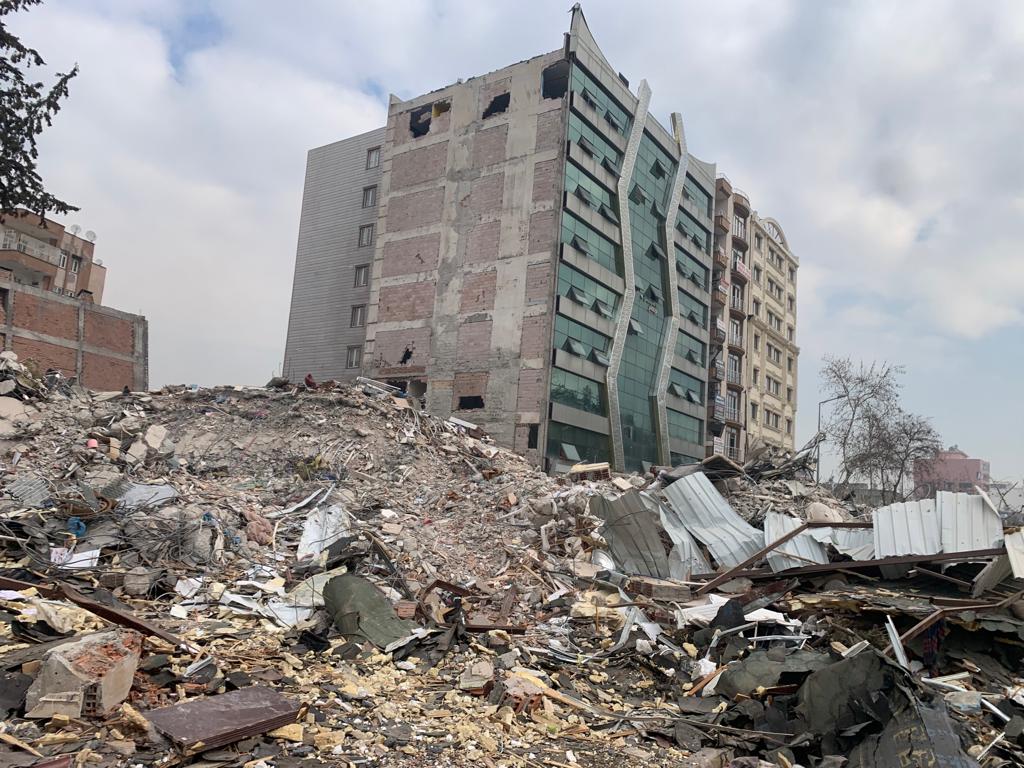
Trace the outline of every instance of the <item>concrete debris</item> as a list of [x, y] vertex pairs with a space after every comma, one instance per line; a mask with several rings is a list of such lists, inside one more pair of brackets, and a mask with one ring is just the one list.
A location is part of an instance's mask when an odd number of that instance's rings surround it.
[[918, 540], [897, 534], [894, 514], [840, 501], [810, 479], [812, 445], [792, 455], [758, 453], [743, 467], [722, 457], [648, 474], [618, 475], [606, 465], [578, 466], [569, 476], [549, 477], [494, 443], [473, 423], [432, 417], [395, 388], [365, 379], [350, 387], [331, 382], [296, 387], [278, 378], [267, 388], [169, 388], [153, 393], [95, 395], [79, 388], [39, 381], [1, 354], [0, 424], [4, 442], [0, 529], [0, 764], [53, 766], [288, 765], [633, 766], [808, 766], [938, 764], [1024, 764], [1024, 582], [1018, 582], [1024, 540], [971, 499], [944, 498], [937, 504], [950, 519], [921, 517]]

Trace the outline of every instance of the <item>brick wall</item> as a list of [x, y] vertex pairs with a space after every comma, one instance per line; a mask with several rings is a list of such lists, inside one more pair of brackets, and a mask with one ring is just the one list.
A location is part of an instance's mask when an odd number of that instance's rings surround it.
[[455, 374], [452, 395], [452, 409], [458, 411], [459, 397], [476, 396], [485, 398], [489, 376], [488, 372], [464, 372]]
[[126, 320], [96, 313], [87, 310], [85, 316], [85, 338], [90, 345], [107, 349], [123, 354], [129, 355], [133, 353], [134, 346], [133, 325]]
[[558, 148], [562, 140], [561, 110], [554, 110], [537, 115], [537, 130], [535, 147], [537, 151], [549, 150]]
[[476, 224], [470, 231], [468, 236], [464, 263], [469, 264], [495, 261], [499, 254], [499, 249], [501, 225], [500, 220]]
[[391, 277], [429, 271], [435, 269], [438, 263], [440, 247], [440, 234], [431, 234], [390, 241], [384, 245], [383, 254], [382, 277]]
[[556, 211], [540, 211], [531, 215], [529, 225], [529, 253], [534, 253], [550, 251], [555, 238]]
[[551, 268], [550, 261], [541, 263], [532, 264], [527, 267], [525, 296], [527, 303], [547, 302], [550, 288]]
[[503, 205], [504, 181], [504, 172], [481, 177], [472, 182], [468, 203], [470, 209], [476, 216], [493, 213], [500, 213]]
[[473, 168], [481, 168], [505, 161], [508, 129], [507, 123], [475, 133], [473, 144], [472, 164]]
[[78, 336], [78, 304], [68, 304], [59, 301], [29, 294], [19, 289], [15, 294], [13, 323], [17, 327], [46, 333], [64, 339], [76, 340]]
[[[420, 373], [424, 372], [430, 352], [431, 329], [425, 327], [417, 328], [377, 331], [374, 343], [372, 366], [377, 369], [400, 373], [404, 370]], [[413, 352], [405, 364], [399, 363], [407, 347]]]
[[66, 375], [72, 377], [76, 376], [77, 356], [76, 349], [57, 345], [42, 341], [15, 336], [12, 340], [12, 349], [23, 363], [32, 363], [41, 374], [50, 368], [59, 370]]
[[490, 355], [490, 344], [492, 328], [492, 321], [487, 320], [468, 323], [463, 323], [458, 327], [457, 342], [457, 361], [461, 363], [486, 362]]
[[391, 179], [391, 190], [398, 190], [440, 178], [445, 172], [447, 163], [448, 141], [438, 143], [394, 155], [392, 162]]
[[471, 273], [466, 273], [463, 279], [460, 309], [463, 313], [489, 310], [494, 308], [497, 276], [496, 270], [492, 269], [483, 272]]
[[521, 369], [519, 376], [517, 403], [517, 411], [535, 413], [540, 411], [544, 396], [544, 389], [545, 371], [541, 369]]
[[113, 391], [120, 390], [126, 385], [132, 388], [133, 367], [131, 363], [97, 354], [85, 352], [83, 356], [83, 379], [90, 388], [105, 391]]
[[548, 327], [548, 319], [545, 315], [527, 317], [523, 319], [520, 350], [522, 359], [541, 358], [547, 358], [550, 351], [549, 347], [550, 341]]
[[556, 193], [560, 164], [557, 159], [547, 160], [534, 164], [534, 174], [532, 194], [532, 199], [534, 203], [554, 201]]
[[435, 284], [432, 280], [399, 285], [385, 286], [380, 289], [378, 316], [378, 322], [406, 321], [411, 320], [426, 319], [432, 316], [435, 293]]
[[387, 226], [389, 232], [397, 232], [416, 228], [440, 222], [444, 196], [444, 189], [430, 189], [418, 192], [390, 198], [388, 206]]

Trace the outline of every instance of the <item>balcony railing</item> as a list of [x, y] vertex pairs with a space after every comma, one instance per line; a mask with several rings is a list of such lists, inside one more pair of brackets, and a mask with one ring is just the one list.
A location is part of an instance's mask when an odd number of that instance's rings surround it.
[[731, 309], [737, 310], [742, 312], [745, 308], [743, 299], [738, 299], [735, 297], [733, 297], [730, 302]]
[[725, 456], [734, 461], [739, 461], [740, 457], [738, 447], [727, 446]]
[[734, 205], [738, 205], [749, 212], [750, 208], [749, 198], [745, 192], [738, 188], [732, 187], [732, 193]]
[[748, 282], [751, 278], [751, 269], [741, 260], [734, 257], [732, 265], [734, 272]]
[[725, 412], [725, 420], [730, 421], [735, 423], [739, 423], [739, 408], [734, 408], [726, 407]]
[[738, 385], [742, 384], [742, 376], [740, 371], [731, 369], [727, 373], [727, 382], [732, 384], [736, 384]]
[[743, 339], [742, 334], [731, 333], [729, 340], [730, 345], [738, 347], [743, 347]]

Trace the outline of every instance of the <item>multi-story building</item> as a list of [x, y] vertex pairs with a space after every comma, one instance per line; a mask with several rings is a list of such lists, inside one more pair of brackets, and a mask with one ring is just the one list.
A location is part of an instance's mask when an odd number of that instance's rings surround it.
[[937, 491], [947, 491], [975, 493], [975, 487], [987, 492], [990, 484], [990, 465], [987, 461], [970, 457], [955, 445], [946, 450], [938, 452], [934, 459], [914, 461], [914, 472], [915, 494], [918, 498], [926, 498], [933, 495]]
[[[361, 295], [341, 293], [344, 286], [358, 287], [357, 268], [373, 253], [365, 315], [366, 331], [361, 370], [424, 397], [430, 411], [480, 423], [498, 440], [556, 469], [583, 460], [608, 461], [625, 470], [701, 459], [706, 453], [706, 382], [715, 168], [687, 153], [682, 121], [675, 113], [667, 130], [649, 112], [651, 89], [642, 81], [634, 92], [600, 52], [577, 5], [562, 49], [405, 101], [391, 98], [384, 137], [372, 134], [322, 149], [338, 158], [327, 172], [311, 153], [303, 210], [285, 368], [292, 377], [311, 372], [336, 378], [356, 369], [349, 350], [359, 335], [342, 336], [363, 322]], [[363, 221], [355, 202], [375, 186], [376, 220]], [[379, 163], [379, 177], [368, 173]]]
[[0, 224], [0, 269], [8, 270], [16, 282], [60, 295], [74, 297], [87, 293], [95, 304], [102, 304], [106, 270], [101, 261], [94, 259], [94, 233], [87, 232], [85, 237], [78, 237], [79, 227], [66, 228], [53, 220], [41, 220], [36, 216], [25, 211], [5, 216]]
[[799, 349], [796, 343], [797, 272], [799, 267], [799, 260], [791, 251], [782, 229], [774, 219], [760, 217], [755, 210], [749, 217], [750, 249], [747, 253], [748, 323], [745, 368], [749, 406], [747, 412], [747, 446], [751, 448], [762, 443], [790, 450], [795, 449], [795, 424], [797, 404], [797, 380]]
[[309, 372], [318, 380], [346, 380], [360, 374], [366, 331], [367, 310], [370, 294], [370, 276], [376, 242], [375, 231], [378, 215], [378, 193], [382, 172], [381, 158], [386, 129], [380, 128], [348, 139], [310, 150], [308, 154], [283, 373], [285, 377], [302, 379]]
[[643, 80], [635, 89], [607, 62], [576, 5], [562, 49], [404, 101], [391, 97], [386, 127], [309, 153], [284, 370], [288, 377], [343, 378], [361, 373], [394, 383], [423, 398], [431, 412], [478, 423], [496, 439], [557, 471], [579, 461], [608, 461], [621, 470], [699, 460], [726, 439], [737, 459], [745, 443], [747, 333], [750, 203], [708, 164], [688, 153], [681, 116], [674, 114], [667, 129], [650, 112], [651, 91]]
[[78, 227], [67, 228], [49, 219], [42, 219], [24, 210], [4, 215], [0, 221], [0, 345], [4, 351], [12, 351], [41, 374], [55, 369], [96, 390], [145, 389], [148, 385], [148, 326], [146, 318], [101, 306], [107, 269], [94, 256], [94, 233], [78, 238]]

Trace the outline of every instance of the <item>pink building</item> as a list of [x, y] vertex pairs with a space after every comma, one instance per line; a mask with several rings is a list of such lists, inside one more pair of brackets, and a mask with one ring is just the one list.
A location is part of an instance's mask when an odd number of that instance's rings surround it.
[[955, 446], [951, 446], [948, 450], [939, 452], [933, 460], [925, 461], [916, 461], [914, 465], [915, 495], [920, 498], [930, 496], [940, 490], [973, 493], [976, 486], [987, 492], [990, 484], [990, 466], [988, 461], [972, 458]]

